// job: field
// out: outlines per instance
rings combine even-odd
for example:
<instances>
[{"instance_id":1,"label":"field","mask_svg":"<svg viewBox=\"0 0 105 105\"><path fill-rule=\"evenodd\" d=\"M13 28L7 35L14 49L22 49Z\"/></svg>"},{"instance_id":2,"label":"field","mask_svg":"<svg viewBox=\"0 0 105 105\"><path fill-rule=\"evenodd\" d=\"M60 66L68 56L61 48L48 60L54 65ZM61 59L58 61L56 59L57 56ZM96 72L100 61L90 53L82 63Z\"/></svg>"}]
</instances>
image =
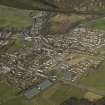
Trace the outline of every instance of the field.
<instances>
[{"instance_id":1,"label":"field","mask_svg":"<svg viewBox=\"0 0 105 105\"><path fill-rule=\"evenodd\" d=\"M26 98L22 96L21 97L18 93L17 95L17 90L13 88L12 88L6 84L2 82L0 82L0 105L58 105L68 98L76 96L76 97L81 98L83 97L86 91L80 89L75 87L69 86L71 85L66 85L59 83L56 84L52 87L42 93L31 100L24 99Z\"/></svg>"},{"instance_id":2,"label":"field","mask_svg":"<svg viewBox=\"0 0 105 105\"><path fill-rule=\"evenodd\" d=\"M86 86L87 86L91 87L96 88L96 89L101 91L102 89L105 93L105 60L102 65L99 67L97 71L90 74L85 77L81 78L80 83Z\"/></svg>"},{"instance_id":3,"label":"field","mask_svg":"<svg viewBox=\"0 0 105 105\"><path fill-rule=\"evenodd\" d=\"M103 30L105 29L105 18L101 18L99 19L93 20L89 22L85 22L83 23L85 27L86 26L90 28L98 29Z\"/></svg>"},{"instance_id":4,"label":"field","mask_svg":"<svg viewBox=\"0 0 105 105\"><path fill-rule=\"evenodd\" d=\"M29 105L27 101L21 96L18 96L17 91L17 90L11 87L7 84L3 82L0 82L0 105L25 105ZM26 104L26 103L27 103L28 104Z\"/></svg>"},{"instance_id":5,"label":"field","mask_svg":"<svg viewBox=\"0 0 105 105\"><path fill-rule=\"evenodd\" d=\"M14 40L10 40L9 44L6 46L0 49L0 54L9 53L11 54L17 51L19 51L19 49L23 48L32 47L32 41L28 42L29 41L24 41L24 39L18 37Z\"/></svg>"},{"instance_id":6,"label":"field","mask_svg":"<svg viewBox=\"0 0 105 105\"><path fill-rule=\"evenodd\" d=\"M18 38L16 39L14 45L13 45L5 52L10 53L12 53L17 51L22 48L26 48L24 46L28 47L32 47L32 41L28 42L29 41L24 41L24 39L16 37Z\"/></svg>"},{"instance_id":7,"label":"field","mask_svg":"<svg viewBox=\"0 0 105 105\"><path fill-rule=\"evenodd\" d=\"M98 100L102 98L102 96L95 94L91 92L87 92L84 97L85 98L91 101L93 101Z\"/></svg>"},{"instance_id":8,"label":"field","mask_svg":"<svg viewBox=\"0 0 105 105\"><path fill-rule=\"evenodd\" d=\"M14 27L18 28L30 26L31 25L31 21L32 21L30 16L29 15L31 11L27 10L16 9L14 8L3 6L0 5L0 27L7 27L5 26L10 27Z\"/></svg>"},{"instance_id":9,"label":"field","mask_svg":"<svg viewBox=\"0 0 105 105\"><path fill-rule=\"evenodd\" d=\"M3 5L5 5L17 8L25 9L30 10L34 10L34 9L43 7L43 8L47 7L48 8L52 8L50 6L46 5L46 1L42 0L41 1L40 3L40 0L13 0L11 3L11 0L5 1L7 0L0 0L0 4Z\"/></svg>"}]
</instances>

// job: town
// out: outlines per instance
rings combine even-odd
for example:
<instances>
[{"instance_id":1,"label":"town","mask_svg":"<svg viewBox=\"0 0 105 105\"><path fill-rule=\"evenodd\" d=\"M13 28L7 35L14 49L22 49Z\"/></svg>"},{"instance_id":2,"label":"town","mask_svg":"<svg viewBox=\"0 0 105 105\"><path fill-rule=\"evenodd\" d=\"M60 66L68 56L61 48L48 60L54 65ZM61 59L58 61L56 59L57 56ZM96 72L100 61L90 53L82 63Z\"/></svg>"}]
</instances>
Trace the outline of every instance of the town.
<instances>
[{"instance_id":1,"label":"town","mask_svg":"<svg viewBox=\"0 0 105 105\"><path fill-rule=\"evenodd\" d=\"M44 12L40 12L37 16L33 16L33 23L32 28L25 32L26 31L19 31L13 32L13 30L1 30L0 33L0 48L6 50L10 46L14 45L14 41L18 38L24 40L25 43L30 43L30 46L27 47L24 43L23 47L17 51L13 53L8 53L2 54L1 52L0 59L0 79L6 80L8 83L16 87L18 90L23 91L28 89L33 86L38 85L39 90L37 92L37 89L35 94L38 94L40 89L39 84L41 83L46 86L41 88L47 88L47 86L53 85L56 81L69 81L74 82L79 80L83 75L87 75L87 72L91 72L93 71L104 61L105 57L105 52L102 48L105 44L105 31L96 30L94 29L90 29L81 25L80 25L66 34L45 34L40 33L43 32L43 28L47 22L49 15ZM31 98L34 96L33 94L29 95L31 93L26 91L26 93L25 94L27 98ZM42 82L45 81L45 83ZM42 20L45 19L44 21Z\"/></svg>"}]
</instances>

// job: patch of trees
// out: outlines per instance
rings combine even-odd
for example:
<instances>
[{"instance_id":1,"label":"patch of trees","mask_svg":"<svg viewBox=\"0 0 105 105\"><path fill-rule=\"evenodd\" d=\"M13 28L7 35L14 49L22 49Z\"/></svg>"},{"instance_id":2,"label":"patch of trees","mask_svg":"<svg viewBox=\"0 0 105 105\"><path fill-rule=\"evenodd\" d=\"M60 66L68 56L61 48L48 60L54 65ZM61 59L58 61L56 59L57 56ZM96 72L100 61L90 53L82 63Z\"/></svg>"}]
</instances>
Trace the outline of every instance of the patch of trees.
<instances>
[{"instance_id":1,"label":"patch of trees","mask_svg":"<svg viewBox=\"0 0 105 105\"><path fill-rule=\"evenodd\" d=\"M82 98L83 99L79 99L75 97L71 97L71 98L65 101L61 104L59 105L105 105L105 97L99 100L92 102L94 101L90 101L86 99Z\"/></svg>"}]
</instances>

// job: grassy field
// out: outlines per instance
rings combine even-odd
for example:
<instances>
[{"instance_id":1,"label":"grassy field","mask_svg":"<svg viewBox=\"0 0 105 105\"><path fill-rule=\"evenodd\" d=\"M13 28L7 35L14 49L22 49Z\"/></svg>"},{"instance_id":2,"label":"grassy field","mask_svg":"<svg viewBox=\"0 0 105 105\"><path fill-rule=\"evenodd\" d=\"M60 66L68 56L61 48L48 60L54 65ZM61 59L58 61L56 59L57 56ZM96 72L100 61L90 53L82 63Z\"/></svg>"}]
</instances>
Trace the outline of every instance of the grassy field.
<instances>
[{"instance_id":1,"label":"grassy field","mask_svg":"<svg viewBox=\"0 0 105 105\"><path fill-rule=\"evenodd\" d=\"M59 105L59 103L64 101L64 100L69 98L70 97L75 97L82 98L84 94L83 90L82 90L78 88L67 85L62 85L58 88L57 89L53 95L51 96L51 100L53 100L53 101L58 103Z\"/></svg>"},{"instance_id":2,"label":"grassy field","mask_svg":"<svg viewBox=\"0 0 105 105\"><path fill-rule=\"evenodd\" d=\"M90 74L85 77L81 78L80 83L86 86L88 86L96 88L97 90L101 90L105 91L105 60L101 66L100 66L96 72Z\"/></svg>"},{"instance_id":3,"label":"grassy field","mask_svg":"<svg viewBox=\"0 0 105 105\"><path fill-rule=\"evenodd\" d=\"M10 47L6 52L8 53L12 53L17 51L22 48L25 48L25 46L28 47L32 47L32 42L24 41L25 40L17 37L17 39L16 39L14 44L11 46Z\"/></svg>"},{"instance_id":4,"label":"grassy field","mask_svg":"<svg viewBox=\"0 0 105 105\"><path fill-rule=\"evenodd\" d=\"M17 94L17 90L13 88L12 88L6 84L5 83L1 83L0 81L0 105L58 105L64 101L65 100L71 97L75 96L79 98L83 97L85 93L85 91L71 86L70 85L66 85L58 83L56 84L52 87L42 93L31 100L24 99L26 98Z\"/></svg>"},{"instance_id":5,"label":"grassy field","mask_svg":"<svg viewBox=\"0 0 105 105\"><path fill-rule=\"evenodd\" d=\"M32 21L30 16L29 15L31 11L27 10L16 9L14 8L3 6L0 5L0 27L2 27L9 26L7 27L11 26L9 27L15 27L19 28L29 26L31 25L31 21Z\"/></svg>"},{"instance_id":6,"label":"grassy field","mask_svg":"<svg viewBox=\"0 0 105 105\"><path fill-rule=\"evenodd\" d=\"M67 99L71 97L75 97L75 96L79 98L82 98L84 95L86 91L80 89L75 87L70 86L72 85L67 85L58 83L56 84L52 87L47 90L38 96L34 98L31 102L34 103L38 103L36 104L35 105L39 104L37 105L58 105Z\"/></svg>"},{"instance_id":7,"label":"grassy field","mask_svg":"<svg viewBox=\"0 0 105 105\"><path fill-rule=\"evenodd\" d=\"M11 40L8 45L0 49L0 54L9 53L11 54L17 51L19 51L19 49L23 48L32 47L32 40L31 42L25 41L23 40L25 39L19 38L18 37L14 40Z\"/></svg>"},{"instance_id":8,"label":"grassy field","mask_svg":"<svg viewBox=\"0 0 105 105\"><path fill-rule=\"evenodd\" d=\"M95 101L101 99L103 97L101 96L91 92L87 92L84 97L85 98L91 101Z\"/></svg>"},{"instance_id":9,"label":"grassy field","mask_svg":"<svg viewBox=\"0 0 105 105\"><path fill-rule=\"evenodd\" d=\"M0 105L29 105L29 102L28 101L23 98L25 97L19 96L18 96L17 92L18 91L7 84L3 82L4 83L0 82Z\"/></svg>"},{"instance_id":10,"label":"grassy field","mask_svg":"<svg viewBox=\"0 0 105 105\"><path fill-rule=\"evenodd\" d=\"M105 28L105 18L100 18L102 19L97 19L93 21L83 23L85 27L86 26L90 28L99 29L104 30Z\"/></svg>"},{"instance_id":11,"label":"grassy field","mask_svg":"<svg viewBox=\"0 0 105 105\"><path fill-rule=\"evenodd\" d=\"M36 8L51 8L52 6L48 6L48 5L46 5L46 1L45 0L13 0L12 2L11 0L0 0L0 3L1 5L7 5L7 6L15 7L15 8L27 9L27 10L35 10ZM41 1L41 2L40 2ZM49 2L49 1L48 1ZM49 3L48 4L49 4ZM55 7L55 6L54 7Z\"/></svg>"}]
</instances>

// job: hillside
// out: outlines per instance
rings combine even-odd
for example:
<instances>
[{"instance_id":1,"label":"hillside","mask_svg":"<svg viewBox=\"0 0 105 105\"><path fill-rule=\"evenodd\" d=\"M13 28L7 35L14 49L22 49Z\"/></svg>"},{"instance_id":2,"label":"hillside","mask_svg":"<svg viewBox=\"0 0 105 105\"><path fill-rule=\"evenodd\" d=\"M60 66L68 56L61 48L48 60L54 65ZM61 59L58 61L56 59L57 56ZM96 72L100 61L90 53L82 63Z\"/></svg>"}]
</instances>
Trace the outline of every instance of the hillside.
<instances>
[{"instance_id":1,"label":"hillside","mask_svg":"<svg viewBox=\"0 0 105 105\"><path fill-rule=\"evenodd\" d=\"M105 1L103 0L78 0L79 1L75 0L0 0L0 4L3 5L11 6L16 8L27 9L35 10L37 9L39 10L44 9L51 10L53 9L55 11L65 12L74 13L78 13L80 11L84 13L84 12L94 14L94 13L100 15L100 14L104 14L105 8Z\"/></svg>"},{"instance_id":2,"label":"hillside","mask_svg":"<svg viewBox=\"0 0 105 105\"><path fill-rule=\"evenodd\" d=\"M30 25L31 25L31 21L32 21L30 16L29 15L31 11L27 10L25 10L17 9L5 6L0 6L0 27L4 27L8 26L13 27L21 27L19 28L24 27L26 27Z\"/></svg>"},{"instance_id":3,"label":"hillside","mask_svg":"<svg viewBox=\"0 0 105 105\"><path fill-rule=\"evenodd\" d=\"M0 0L0 4L3 5L11 6L17 8L25 9L29 9L34 10L32 9L44 7L51 8L51 7L45 4L47 3L42 1L44 0ZM43 2L40 2L41 1ZM23 7L23 5L24 5L24 6Z\"/></svg>"}]
</instances>

